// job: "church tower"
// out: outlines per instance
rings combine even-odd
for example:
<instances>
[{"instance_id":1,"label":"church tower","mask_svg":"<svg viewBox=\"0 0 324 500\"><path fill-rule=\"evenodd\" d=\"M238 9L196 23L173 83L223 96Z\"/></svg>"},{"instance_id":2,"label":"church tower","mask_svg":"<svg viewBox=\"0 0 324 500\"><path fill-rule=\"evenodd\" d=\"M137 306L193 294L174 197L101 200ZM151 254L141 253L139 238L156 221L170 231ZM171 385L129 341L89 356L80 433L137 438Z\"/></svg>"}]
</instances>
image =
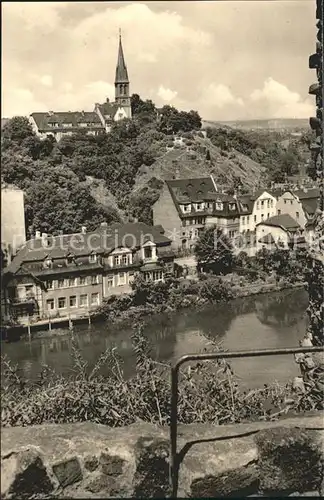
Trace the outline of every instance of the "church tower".
<instances>
[{"instance_id":1,"label":"church tower","mask_svg":"<svg viewBox=\"0 0 324 500\"><path fill-rule=\"evenodd\" d=\"M119 41L118 56L115 77L115 102L123 111L124 117L131 118L131 111L130 88L128 74L123 51L121 35L121 30L119 30Z\"/></svg>"}]
</instances>

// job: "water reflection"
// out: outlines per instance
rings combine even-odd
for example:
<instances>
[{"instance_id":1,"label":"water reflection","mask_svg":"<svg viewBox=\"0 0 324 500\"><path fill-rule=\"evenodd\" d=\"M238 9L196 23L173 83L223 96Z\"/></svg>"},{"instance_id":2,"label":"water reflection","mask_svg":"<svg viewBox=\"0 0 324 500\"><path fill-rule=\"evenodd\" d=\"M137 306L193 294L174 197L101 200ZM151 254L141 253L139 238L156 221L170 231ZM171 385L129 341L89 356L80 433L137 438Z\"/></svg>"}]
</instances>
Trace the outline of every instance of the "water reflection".
<instances>
[{"instance_id":1,"label":"water reflection","mask_svg":"<svg viewBox=\"0 0 324 500\"><path fill-rule=\"evenodd\" d=\"M189 352L200 352L206 344L206 337L221 341L226 349L231 350L296 346L306 327L305 311L307 306L307 293L301 290L244 298L227 304L211 306L199 311L182 311L176 314L160 315L149 320L145 332L152 344L152 355L159 360L171 360ZM19 366L26 376L35 378L39 372L42 364L47 364L61 374L71 373L71 332L67 330L56 330L53 337L35 338L31 342L25 341L2 345L2 352L7 354ZM133 374L135 369L135 357L132 347L132 329L113 328L106 324L86 325L78 326L75 330L77 341L90 371L103 351L109 347L116 346L124 362L124 371L126 376ZM248 360L233 360L232 365L244 384L251 386L261 385L275 379L284 381L298 373L298 369L291 356L271 358L252 358ZM101 373L107 373L110 367L104 367Z\"/></svg>"}]
</instances>

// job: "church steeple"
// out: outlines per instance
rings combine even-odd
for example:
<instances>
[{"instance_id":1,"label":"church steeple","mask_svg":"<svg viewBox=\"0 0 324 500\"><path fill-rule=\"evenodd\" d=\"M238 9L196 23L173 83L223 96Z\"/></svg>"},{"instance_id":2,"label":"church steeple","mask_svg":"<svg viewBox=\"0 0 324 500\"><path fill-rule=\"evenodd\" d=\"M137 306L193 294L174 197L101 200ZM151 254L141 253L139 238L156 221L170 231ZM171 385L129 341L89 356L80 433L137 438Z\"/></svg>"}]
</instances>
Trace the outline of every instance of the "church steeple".
<instances>
[{"instance_id":1,"label":"church steeple","mask_svg":"<svg viewBox=\"0 0 324 500\"><path fill-rule=\"evenodd\" d=\"M124 55L121 36L121 30L119 30L119 42L117 63L115 77L115 100L118 105L123 108L128 118L132 117L131 116L131 110L130 91L128 74L126 65Z\"/></svg>"},{"instance_id":2,"label":"church steeple","mask_svg":"<svg viewBox=\"0 0 324 500\"><path fill-rule=\"evenodd\" d=\"M115 84L122 83L129 83L128 74L126 65L124 55L121 36L121 30L119 30L119 41L118 56L116 69L115 78Z\"/></svg>"}]
</instances>

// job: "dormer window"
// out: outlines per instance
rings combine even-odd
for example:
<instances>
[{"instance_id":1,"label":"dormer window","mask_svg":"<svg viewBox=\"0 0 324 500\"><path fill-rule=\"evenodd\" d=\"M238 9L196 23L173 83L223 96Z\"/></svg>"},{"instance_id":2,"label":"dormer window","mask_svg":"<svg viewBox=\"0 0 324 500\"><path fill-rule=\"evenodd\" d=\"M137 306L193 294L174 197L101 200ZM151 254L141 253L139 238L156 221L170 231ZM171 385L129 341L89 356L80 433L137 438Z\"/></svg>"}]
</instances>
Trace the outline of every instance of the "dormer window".
<instances>
[{"instance_id":1,"label":"dormer window","mask_svg":"<svg viewBox=\"0 0 324 500\"><path fill-rule=\"evenodd\" d=\"M47 268L52 268L53 264L53 260L50 258L46 258L44 261L44 267Z\"/></svg>"},{"instance_id":2,"label":"dormer window","mask_svg":"<svg viewBox=\"0 0 324 500\"><path fill-rule=\"evenodd\" d=\"M96 263L97 261L97 254L95 253L93 253L89 255L89 263Z\"/></svg>"},{"instance_id":3,"label":"dormer window","mask_svg":"<svg viewBox=\"0 0 324 500\"><path fill-rule=\"evenodd\" d=\"M229 209L232 211L234 211L236 208L236 204L234 203L230 203L229 205Z\"/></svg>"},{"instance_id":4,"label":"dormer window","mask_svg":"<svg viewBox=\"0 0 324 500\"><path fill-rule=\"evenodd\" d=\"M194 186L190 183L188 183L187 186L188 189L190 189Z\"/></svg>"},{"instance_id":5,"label":"dormer window","mask_svg":"<svg viewBox=\"0 0 324 500\"><path fill-rule=\"evenodd\" d=\"M72 255L68 255L66 258L66 261L67 265L75 263L74 262L74 257Z\"/></svg>"},{"instance_id":6,"label":"dormer window","mask_svg":"<svg viewBox=\"0 0 324 500\"><path fill-rule=\"evenodd\" d=\"M223 210L223 203L221 202L216 202L216 210Z\"/></svg>"}]
</instances>

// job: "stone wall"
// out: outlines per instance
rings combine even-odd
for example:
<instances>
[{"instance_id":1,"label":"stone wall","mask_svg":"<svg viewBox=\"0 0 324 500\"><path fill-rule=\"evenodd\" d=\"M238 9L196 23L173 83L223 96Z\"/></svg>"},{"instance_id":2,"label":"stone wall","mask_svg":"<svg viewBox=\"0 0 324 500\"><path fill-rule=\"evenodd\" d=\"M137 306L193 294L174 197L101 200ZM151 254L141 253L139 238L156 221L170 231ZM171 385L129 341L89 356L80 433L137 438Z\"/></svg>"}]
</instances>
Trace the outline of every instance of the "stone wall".
<instances>
[{"instance_id":1,"label":"stone wall","mask_svg":"<svg viewBox=\"0 0 324 500\"><path fill-rule=\"evenodd\" d=\"M82 498L133 497L137 498L166 497L170 494L168 473L169 461L169 435L167 427L159 427L140 422L131 426L116 429L93 423L87 422L79 424L49 425L1 429L1 498L30 498L32 494L39 498ZM180 460L178 480L178 496L191 497L278 495L292 495L308 493L318 496L323 493L324 427L322 415L315 415L269 423L261 422L249 424L218 426L202 424L180 425L178 431L178 449Z\"/></svg>"}]
</instances>

